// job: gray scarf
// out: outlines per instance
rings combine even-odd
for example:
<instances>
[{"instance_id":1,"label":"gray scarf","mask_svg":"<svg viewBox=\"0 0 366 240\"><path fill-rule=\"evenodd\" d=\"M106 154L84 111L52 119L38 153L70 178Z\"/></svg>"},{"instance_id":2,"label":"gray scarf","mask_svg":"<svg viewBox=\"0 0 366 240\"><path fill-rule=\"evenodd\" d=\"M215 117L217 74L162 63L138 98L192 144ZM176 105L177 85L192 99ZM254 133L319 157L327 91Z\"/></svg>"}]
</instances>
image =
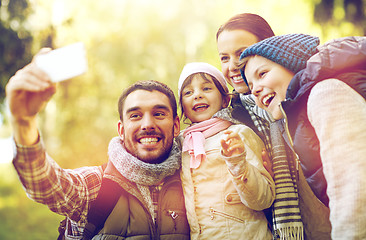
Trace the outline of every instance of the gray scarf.
<instances>
[{"instance_id":1,"label":"gray scarf","mask_svg":"<svg viewBox=\"0 0 366 240\"><path fill-rule=\"evenodd\" d=\"M257 129L262 135L262 139L265 145L266 150L270 158L272 158L272 146L269 127L269 124L274 121L270 114L264 110L258 107L255 103L254 96L251 94L246 95L244 94L240 94L240 99L242 104L249 114L254 124Z\"/></svg>"},{"instance_id":2,"label":"gray scarf","mask_svg":"<svg viewBox=\"0 0 366 240\"><path fill-rule=\"evenodd\" d=\"M119 137L115 137L110 141L108 149L109 161L123 177L136 184L148 208L153 220L154 220L154 209L149 188L149 186L160 184L165 178L174 174L181 166L181 151L176 142L174 141L169 155L167 159L161 163L157 164L151 164L143 162L126 151L122 141ZM113 173L106 174L109 175L113 178Z\"/></svg>"},{"instance_id":3,"label":"gray scarf","mask_svg":"<svg viewBox=\"0 0 366 240\"><path fill-rule=\"evenodd\" d=\"M122 141L119 137L114 137L109 144L108 150L109 160L114 166L120 174L130 181L138 184L150 186L159 184L163 179L174 174L181 166L181 152L178 146L174 140L171 152L166 160L161 163L156 164L152 164L146 163L133 156L124 149Z\"/></svg>"}]
</instances>

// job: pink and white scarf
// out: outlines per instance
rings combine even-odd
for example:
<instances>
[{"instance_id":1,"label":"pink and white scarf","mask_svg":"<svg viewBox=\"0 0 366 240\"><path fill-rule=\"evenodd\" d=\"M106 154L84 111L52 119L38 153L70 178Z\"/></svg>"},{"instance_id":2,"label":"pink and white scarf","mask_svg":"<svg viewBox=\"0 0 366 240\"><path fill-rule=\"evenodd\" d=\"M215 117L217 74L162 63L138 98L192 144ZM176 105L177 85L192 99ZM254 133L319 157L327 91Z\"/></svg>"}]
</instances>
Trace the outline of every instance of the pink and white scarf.
<instances>
[{"instance_id":1,"label":"pink and white scarf","mask_svg":"<svg viewBox=\"0 0 366 240\"><path fill-rule=\"evenodd\" d=\"M232 123L226 120L218 118L211 118L211 119L195 124L185 129L183 136L184 138L182 152L188 151L191 157L190 162L190 167L195 169L199 167L202 161L206 159L206 154L204 149L205 139L216 134L217 133L228 128Z\"/></svg>"}]
</instances>

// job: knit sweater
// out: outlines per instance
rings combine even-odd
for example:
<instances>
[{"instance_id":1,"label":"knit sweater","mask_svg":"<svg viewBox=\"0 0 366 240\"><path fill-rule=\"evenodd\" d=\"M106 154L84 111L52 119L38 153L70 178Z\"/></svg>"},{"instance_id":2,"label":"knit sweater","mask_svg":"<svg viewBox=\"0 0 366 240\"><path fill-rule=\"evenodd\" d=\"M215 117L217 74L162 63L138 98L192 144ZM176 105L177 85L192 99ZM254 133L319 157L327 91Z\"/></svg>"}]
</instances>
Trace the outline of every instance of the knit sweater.
<instances>
[{"instance_id":1,"label":"knit sweater","mask_svg":"<svg viewBox=\"0 0 366 240\"><path fill-rule=\"evenodd\" d=\"M332 239L362 239L366 237L366 230L361 226L366 226L366 209L362 204L366 199L364 185L366 177L365 149L366 137L365 113L366 107L365 101L366 91L366 72L364 68L366 64L366 37L350 37L332 41L319 47L319 53L310 58L305 69L297 74L293 78L287 91L286 101L282 103L286 116L295 151L299 156L304 174L310 186L315 194L322 202L330 207L330 220L332 224ZM303 222L306 226L310 223Z\"/></svg>"}]
</instances>

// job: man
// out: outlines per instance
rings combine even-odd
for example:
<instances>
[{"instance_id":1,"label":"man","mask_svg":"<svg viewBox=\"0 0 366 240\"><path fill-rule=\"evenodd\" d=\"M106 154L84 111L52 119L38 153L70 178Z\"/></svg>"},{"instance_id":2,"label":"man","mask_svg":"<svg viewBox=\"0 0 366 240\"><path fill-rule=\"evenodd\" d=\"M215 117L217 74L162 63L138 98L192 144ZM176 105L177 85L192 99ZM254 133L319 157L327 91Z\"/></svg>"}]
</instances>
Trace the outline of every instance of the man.
<instances>
[{"instance_id":1,"label":"man","mask_svg":"<svg viewBox=\"0 0 366 240\"><path fill-rule=\"evenodd\" d=\"M120 236L124 239L136 237L140 239L189 239L189 228L185 213L184 201L179 174L181 164L180 151L174 140L180 130L179 120L174 93L164 84L154 81L139 81L123 91L118 103L120 118L118 125L118 136L111 140L108 152L109 160L105 170L99 166L68 170L60 168L45 151L37 126L37 115L44 107L56 91L56 86L45 73L40 70L33 61L11 77L6 87L6 92L11 114L16 153L13 162L22 183L30 197L36 201L46 205L53 211L67 217L66 229L64 239L104 239L109 236Z\"/></svg>"}]
</instances>

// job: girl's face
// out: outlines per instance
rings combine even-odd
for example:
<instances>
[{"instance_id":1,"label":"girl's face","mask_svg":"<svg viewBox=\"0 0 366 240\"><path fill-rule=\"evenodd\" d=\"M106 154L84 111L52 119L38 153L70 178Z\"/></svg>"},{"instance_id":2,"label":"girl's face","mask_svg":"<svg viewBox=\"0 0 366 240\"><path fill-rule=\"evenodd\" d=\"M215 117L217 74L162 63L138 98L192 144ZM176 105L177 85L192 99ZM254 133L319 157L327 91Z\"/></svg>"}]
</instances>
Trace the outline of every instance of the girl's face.
<instances>
[{"instance_id":1,"label":"girl's face","mask_svg":"<svg viewBox=\"0 0 366 240\"><path fill-rule=\"evenodd\" d=\"M220 92L209 75L205 74L208 79L203 79L199 74L195 74L192 79L191 83L190 83L182 89L181 96L182 94L182 106L184 114L192 123L195 123L210 119L216 112L227 106L226 100L225 102Z\"/></svg>"},{"instance_id":2,"label":"girl's face","mask_svg":"<svg viewBox=\"0 0 366 240\"><path fill-rule=\"evenodd\" d=\"M224 30L219 36L217 40L217 46L220 59L221 63L222 72L226 80L237 92L241 93L245 93L249 91L249 90L241 75L240 70L237 65L241 54L247 47L258 42L258 38L253 34L247 31L243 30Z\"/></svg>"},{"instance_id":3,"label":"girl's face","mask_svg":"<svg viewBox=\"0 0 366 240\"><path fill-rule=\"evenodd\" d=\"M283 118L283 116L279 106L281 102L285 100L286 96L286 92L290 82L294 75L295 74L282 66L263 57L255 55L255 56L249 58L244 71L246 77L248 81L249 87L252 93L255 97L256 104L268 112L271 113L272 117L276 120Z\"/></svg>"}]
</instances>

